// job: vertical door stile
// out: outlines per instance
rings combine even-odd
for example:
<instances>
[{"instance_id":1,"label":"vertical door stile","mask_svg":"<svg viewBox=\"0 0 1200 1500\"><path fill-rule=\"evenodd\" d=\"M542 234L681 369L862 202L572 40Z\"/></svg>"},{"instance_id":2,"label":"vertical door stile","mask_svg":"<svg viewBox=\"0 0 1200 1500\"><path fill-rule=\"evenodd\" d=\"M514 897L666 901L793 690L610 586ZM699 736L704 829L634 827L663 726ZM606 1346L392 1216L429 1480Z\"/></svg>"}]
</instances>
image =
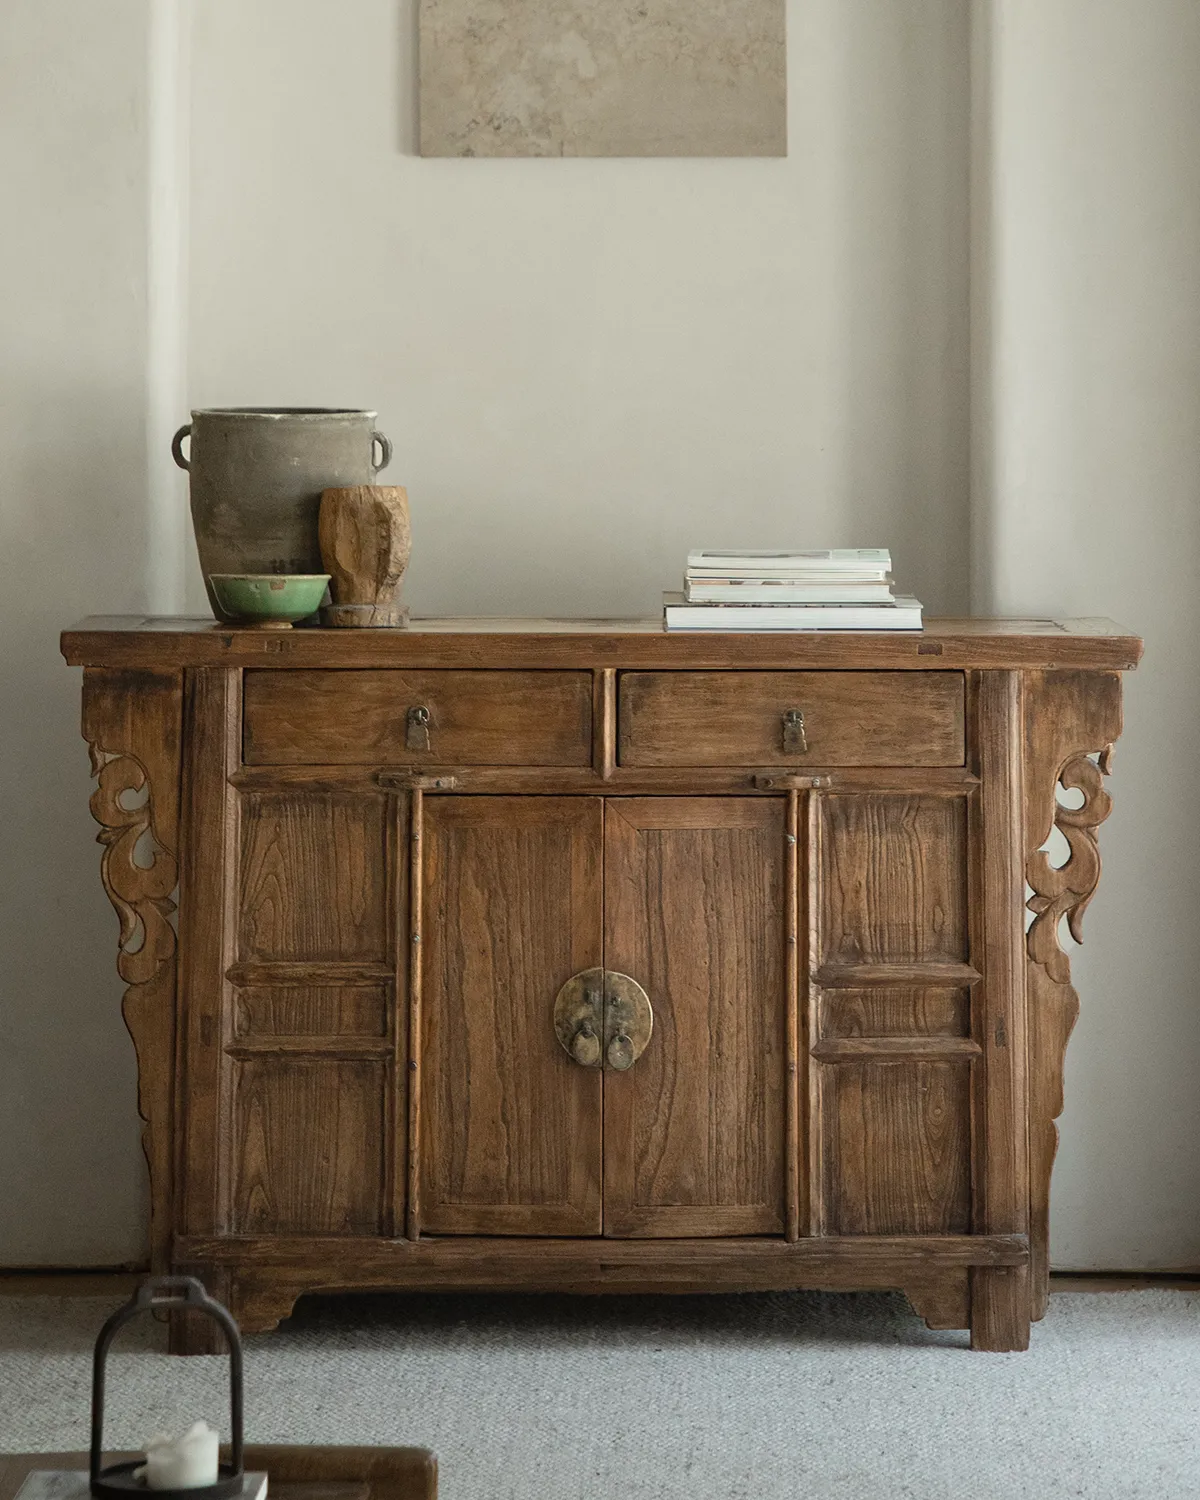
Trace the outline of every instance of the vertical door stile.
<instances>
[{"instance_id":1,"label":"vertical door stile","mask_svg":"<svg viewBox=\"0 0 1200 1500\"><path fill-rule=\"evenodd\" d=\"M235 956L240 866L240 801L232 781L242 760L242 720L243 672L239 669L225 669L222 674L219 730L222 750L221 785L223 844L227 875L222 892L221 933L221 985L219 1031L221 1043L219 1118L227 1122L233 1114L233 1075L223 1047L233 1033L232 1009L233 991L227 975ZM232 1130L222 1132L222 1164L218 1194L218 1222L224 1226L230 1223L235 1144Z\"/></svg>"},{"instance_id":2,"label":"vertical door stile","mask_svg":"<svg viewBox=\"0 0 1200 1500\"><path fill-rule=\"evenodd\" d=\"M177 1032L177 1111L181 1121L179 1179L186 1189L177 1208L179 1229L186 1234L223 1233L228 1223L234 1147L231 1130L230 1069L225 1049L230 1029L231 988L229 979L237 921L239 807L232 779L240 763L241 669L204 668L188 671L185 698L186 750L182 813L185 832L180 889L180 945L186 956L180 975L180 1025Z\"/></svg>"},{"instance_id":3,"label":"vertical door stile","mask_svg":"<svg viewBox=\"0 0 1200 1500\"><path fill-rule=\"evenodd\" d=\"M387 886L386 909L390 913L392 978L389 1028L391 1056L386 1116L388 1136L384 1156L384 1231L390 1237L399 1237L405 1234L409 1167L408 1144L408 1061L410 1046L408 1027L409 966L411 947L409 940L411 887L410 880L409 800L404 792L397 790L386 796L387 814L385 822L385 853Z\"/></svg>"},{"instance_id":4,"label":"vertical door stile","mask_svg":"<svg viewBox=\"0 0 1200 1500\"><path fill-rule=\"evenodd\" d=\"M804 1060L805 1118L807 1233L817 1237L825 1232L825 1191L822 1150L822 1083L820 1066L812 1055L820 1036L820 998L815 981L819 960L820 927L819 900L821 886L820 863L821 800L818 791L810 790L805 795L803 874L804 944L804 965L802 989L803 1019L802 1051Z\"/></svg>"},{"instance_id":5,"label":"vertical door stile","mask_svg":"<svg viewBox=\"0 0 1200 1500\"><path fill-rule=\"evenodd\" d=\"M974 1033L983 1051L976 1068L974 1232L985 1234L1027 1234L1029 1226L1029 1175L1024 910L1025 889L1022 850L1023 780L1021 754L1023 735L1020 673L992 671L977 674L975 729L980 780L975 816L976 938L983 948L974 964L984 978L976 991ZM998 1268L973 1267L971 1279L971 1326L973 1347L1012 1349L1027 1348L1031 1313L1028 1265Z\"/></svg>"},{"instance_id":6,"label":"vertical door stile","mask_svg":"<svg viewBox=\"0 0 1200 1500\"><path fill-rule=\"evenodd\" d=\"M404 1203L400 1187L407 1177L407 1157L400 1130L401 1100L402 1061L399 1043L403 990L400 982L405 946L402 939L404 920L400 866L406 852L401 843L400 795L392 792L385 795L384 844L385 908L389 920L388 949L393 973L387 1012L391 1054L387 1072L382 1163L381 1231L387 1237L396 1238L398 1225L403 1223Z\"/></svg>"},{"instance_id":7,"label":"vertical door stile","mask_svg":"<svg viewBox=\"0 0 1200 1500\"><path fill-rule=\"evenodd\" d=\"M612 668L599 668L593 675L593 766L603 780L610 780L615 772L617 751L617 711L616 670Z\"/></svg>"},{"instance_id":8,"label":"vertical door stile","mask_svg":"<svg viewBox=\"0 0 1200 1500\"><path fill-rule=\"evenodd\" d=\"M408 946L408 1047L407 1070L408 1170L405 1236L414 1241L420 1237L421 1123L422 972L423 864L423 834L424 794L420 788L414 788L410 794Z\"/></svg>"},{"instance_id":9,"label":"vertical door stile","mask_svg":"<svg viewBox=\"0 0 1200 1500\"><path fill-rule=\"evenodd\" d=\"M785 1025L785 1081L786 1189L785 1222L787 1240L799 1240L802 1215L801 1195L803 1175L800 1170L801 1139L799 1082L800 1054L799 851L799 827L800 793L792 788L787 798L785 866L786 1000Z\"/></svg>"}]
</instances>

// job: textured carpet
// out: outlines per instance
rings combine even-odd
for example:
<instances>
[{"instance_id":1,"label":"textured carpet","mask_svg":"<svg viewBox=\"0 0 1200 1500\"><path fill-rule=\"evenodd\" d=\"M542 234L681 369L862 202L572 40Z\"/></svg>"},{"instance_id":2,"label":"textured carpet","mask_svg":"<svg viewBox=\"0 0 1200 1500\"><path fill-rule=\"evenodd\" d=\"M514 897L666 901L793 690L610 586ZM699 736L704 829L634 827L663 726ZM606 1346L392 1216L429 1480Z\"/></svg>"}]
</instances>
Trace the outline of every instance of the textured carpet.
<instances>
[{"instance_id":1,"label":"textured carpet","mask_svg":"<svg viewBox=\"0 0 1200 1500\"><path fill-rule=\"evenodd\" d=\"M793 1500L893 1500L1125 1500L1191 1500L1200 1495L1200 1294L1155 1291L1114 1294L1057 1294L1026 1355L973 1355L960 1334L929 1333L898 1296L804 1294L672 1299L396 1297L313 1299L278 1334L247 1339L247 1436L256 1441L424 1444L439 1452L444 1500ZM91 1343L113 1301L3 1296L0 1300L0 1450L86 1447ZM162 1352L161 1330L146 1319L124 1332L110 1361L108 1442L120 1447L201 1414L225 1427L227 1365L218 1359L173 1360Z\"/></svg>"}]
</instances>

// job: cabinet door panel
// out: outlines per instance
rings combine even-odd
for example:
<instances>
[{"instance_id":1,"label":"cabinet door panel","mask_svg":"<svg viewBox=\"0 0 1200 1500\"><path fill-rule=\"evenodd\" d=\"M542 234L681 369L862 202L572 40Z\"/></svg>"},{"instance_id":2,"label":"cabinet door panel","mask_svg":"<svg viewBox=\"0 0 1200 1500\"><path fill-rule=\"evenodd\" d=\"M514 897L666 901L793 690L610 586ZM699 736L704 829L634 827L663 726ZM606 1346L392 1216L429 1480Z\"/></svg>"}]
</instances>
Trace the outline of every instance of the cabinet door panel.
<instances>
[{"instance_id":1,"label":"cabinet door panel","mask_svg":"<svg viewBox=\"0 0 1200 1500\"><path fill-rule=\"evenodd\" d=\"M698 1236L782 1233L783 1226L784 1152L784 808L774 799L611 799L606 810L605 877L606 968L631 974L648 991L654 1011L654 1030L648 1049L628 1072L605 1073L605 1232L611 1235Z\"/></svg>"},{"instance_id":2,"label":"cabinet door panel","mask_svg":"<svg viewBox=\"0 0 1200 1500\"><path fill-rule=\"evenodd\" d=\"M386 803L380 794L306 791L251 793L242 797L241 886L238 955L242 961L382 961L389 955L391 918L386 903Z\"/></svg>"},{"instance_id":3,"label":"cabinet door panel","mask_svg":"<svg viewBox=\"0 0 1200 1500\"><path fill-rule=\"evenodd\" d=\"M827 1213L826 1232L837 1235L940 1234L966 1233L970 1226L970 1063L939 1061L841 1063L825 1068L822 1091Z\"/></svg>"},{"instance_id":4,"label":"cabinet door panel","mask_svg":"<svg viewBox=\"0 0 1200 1500\"><path fill-rule=\"evenodd\" d=\"M968 942L966 914L966 803L962 797L855 793L822 795L821 951L825 964L954 962L966 959Z\"/></svg>"},{"instance_id":5,"label":"cabinet door panel","mask_svg":"<svg viewBox=\"0 0 1200 1500\"><path fill-rule=\"evenodd\" d=\"M425 803L421 1227L435 1233L496 1234L599 1234L601 1226L601 1073L574 1064L559 1045L554 1028L554 1003L559 988L575 972L602 963L602 806L599 798L429 797Z\"/></svg>"},{"instance_id":6,"label":"cabinet door panel","mask_svg":"<svg viewBox=\"0 0 1200 1500\"><path fill-rule=\"evenodd\" d=\"M233 1233L264 1234L313 1233L378 1234L382 1232L385 1121L384 1090L386 1068L382 1062L305 1058L250 1058L233 1063L234 1177L230 1227Z\"/></svg>"},{"instance_id":7,"label":"cabinet door panel","mask_svg":"<svg viewBox=\"0 0 1200 1500\"><path fill-rule=\"evenodd\" d=\"M820 891L811 905L817 926L810 936L818 986L813 991L812 1125L819 1135L811 1197L814 1232L841 1235L966 1233L971 1227L971 1071L981 1049L973 1038L971 989L946 980L971 977L968 911L968 810L966 797L862 792L817 796L815 850Z\"/></svg>"},{"instance_id":8,"label":"cabinet door panel","mask_svg":"<svg viewBox=\"0 0 1200 1500\"><path fill-rule=\"evenodd\" d=\"M234 1042L257 1041L321 1044L356 1039L381 1041L390 1035L390 990L386 985L318 986L242 986L235 990L233 1021Z\"/></svg>"},{"instance_id":9,"label":"cabinet door panel","mask_svg":"<svg viewBox=\"0 0 1200 1500\"><path fill-rule=\"evenodd\" d=\"M970 994L969 990L883 987L882 988L829 990L821 998L820 1040L888 1038L967 1038L970 1033Z\"/></svg>"}]
</instances>

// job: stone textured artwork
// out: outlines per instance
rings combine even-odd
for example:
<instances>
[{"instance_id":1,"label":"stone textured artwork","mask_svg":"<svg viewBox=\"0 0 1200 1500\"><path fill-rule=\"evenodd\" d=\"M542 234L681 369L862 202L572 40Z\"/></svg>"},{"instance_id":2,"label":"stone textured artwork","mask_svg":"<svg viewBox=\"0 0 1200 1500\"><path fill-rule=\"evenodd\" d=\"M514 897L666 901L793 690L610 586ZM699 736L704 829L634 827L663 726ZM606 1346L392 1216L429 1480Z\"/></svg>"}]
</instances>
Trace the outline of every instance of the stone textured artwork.
<instances>
[{"instance_id":1,"label":"stone textured artwork","mask_svg":"<svg viewBox=\"0 0 1200 1500\"><path fill-rule=\"evenodd\" d=\"M420 128L423 157L612 156L786 156L787 147L785 0L420 0Z\"/></svg>"}]
</instances>

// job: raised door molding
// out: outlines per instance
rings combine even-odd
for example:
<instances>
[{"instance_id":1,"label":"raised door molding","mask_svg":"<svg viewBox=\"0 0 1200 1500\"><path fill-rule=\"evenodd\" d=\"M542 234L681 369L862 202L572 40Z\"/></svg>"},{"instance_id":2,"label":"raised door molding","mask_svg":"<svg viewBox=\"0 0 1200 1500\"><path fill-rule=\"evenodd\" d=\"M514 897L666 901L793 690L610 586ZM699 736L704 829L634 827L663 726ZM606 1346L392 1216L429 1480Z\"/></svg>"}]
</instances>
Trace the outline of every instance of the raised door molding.
<instances>
[{"instance_id":1,"label":"raised door molding","mask_svg":"<svg viewBox=\"0 0 1200 1500\"><path fill-rule=\"evenodd\" d=\"M169 1265L171 1225L172 1112L177 941L172 918L178 874L182 673L165 671L88 669L84 674L83 729L98 785L90 800L91 813L102 827L97 840L103 847L101 870L104 887L120 921L117 971L127 986L121 1010L137 1054L139 1084L138 1105L151 1188L151 1262L157 1271Z\"/></svg>"},{"instance_id":2,"label":"raised door molding","mask_svg":"<svg viewBox=\"0 0 1200 1500\"><path fill-rule=\"evenodd\" d=\"M1111 766L1112 746L1121 733L1121 681L1117 673L1063 671L1027 674L1024 700L1026 879L1032 893L1027 904L1035 916L1027 932L1029 1036L1030 1043L1031 1279L1034 1319L1045 1315L1049 1289L1049 1202L1051 1175L1058 1144L1057 1120L1064 1108L1063 1080L1066 1047L1079 1013L1079 999L1070 979L1070 962L1058 939L1063 918L1076 942L1082 941L1081 920L1099 881L1101 865L1096 831L1112 809L1103 781ZM1057 869L1044 846L1056 826L1066 837L1070 857ZM1058 800L1058 787L1083 792L1082 806L1069 809Z\"/></svg>"}]
</instances>

